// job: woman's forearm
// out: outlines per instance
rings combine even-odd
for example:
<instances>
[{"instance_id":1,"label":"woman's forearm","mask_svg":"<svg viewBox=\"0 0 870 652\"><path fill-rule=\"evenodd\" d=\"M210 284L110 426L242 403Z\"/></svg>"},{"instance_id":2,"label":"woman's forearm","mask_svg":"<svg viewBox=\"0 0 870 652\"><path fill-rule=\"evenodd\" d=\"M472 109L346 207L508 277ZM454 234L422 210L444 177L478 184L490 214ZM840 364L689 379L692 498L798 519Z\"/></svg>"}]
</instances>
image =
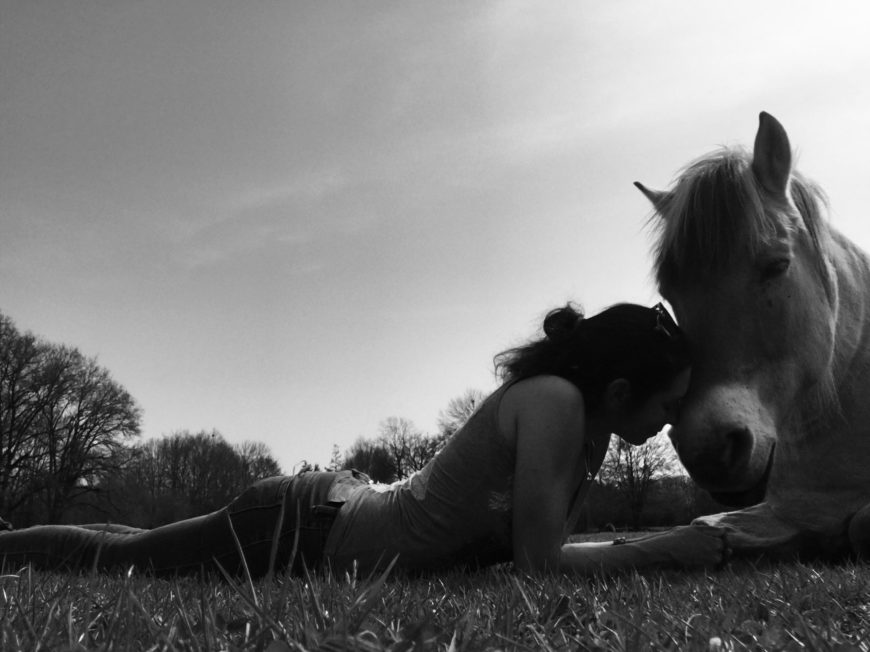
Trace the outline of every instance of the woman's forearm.
<instances>
[{"instance_id":1,"label":"woman's forearm","mask_svg":"<svg viewBox=\"0 0 870 652\"><path fill-rule=\"evenodd\" d=\"M649 551L631 541L620 545L615 545L611 542L589 542L587 543L570 543L562 545L560 557L560 569L564 571L571 571L583 574L591 574L596 572L644 567L655 563L651 558Z\"/></svg>"},{"instance_id":2,"label":"woman's forearm","mask_svg":"<svg viewBox=\"0 0 870 652\"><path fill-rule=\"evenodd\" d=\"M597 572L656 566L715 566L723 561L726 546L723 529L704 525L683 526L616 545L610 542L570 543L562 546L560 554L560 568L565 571L571 571L585 574Z\"/></svg>"}]
</instances>

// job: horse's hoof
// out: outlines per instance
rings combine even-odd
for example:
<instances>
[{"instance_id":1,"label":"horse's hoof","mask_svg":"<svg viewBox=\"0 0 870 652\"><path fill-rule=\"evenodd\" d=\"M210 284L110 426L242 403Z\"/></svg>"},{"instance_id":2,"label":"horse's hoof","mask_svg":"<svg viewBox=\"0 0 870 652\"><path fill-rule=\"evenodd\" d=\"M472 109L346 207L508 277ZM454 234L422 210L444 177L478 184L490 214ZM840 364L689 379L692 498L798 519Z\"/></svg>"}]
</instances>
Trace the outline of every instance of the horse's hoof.
<instances>
[{"instance_id":1,"label":"horse's hoof","mask_svg":"<svg viewBox=\"0 0 870 652\"><path fill-rule=\"evenodd\" d=\"M870 559L870 504L855 513L851 519L848 526L848 535L851 548L854 554L863 559Z\"/></svg>"}]
</instances>

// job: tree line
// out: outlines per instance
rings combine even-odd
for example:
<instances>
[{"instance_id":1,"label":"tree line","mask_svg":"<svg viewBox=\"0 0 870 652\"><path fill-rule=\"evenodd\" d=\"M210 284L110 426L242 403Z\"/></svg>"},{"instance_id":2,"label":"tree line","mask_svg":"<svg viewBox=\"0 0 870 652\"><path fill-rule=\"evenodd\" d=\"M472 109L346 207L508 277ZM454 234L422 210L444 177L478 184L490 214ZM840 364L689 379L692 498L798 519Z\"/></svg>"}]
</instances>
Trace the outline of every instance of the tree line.
<instances>
[{"instance_id":1,"label":"tree line","mask_svg":"<svg viewBox=\"0 0 870 652\"><path fill-rule=\"evenodd\" d=\"M257 480L282 474L281 467L264 444L252 441L232 446L218 431L192 433L180 430L166 437L140 442L128 448L123 461L116 469L100 478L93 491L68 511L69 522L121 522L138 527L150 528L220 509Z\"/></svg>"},{"instance_id":2,"label":"tree line","mask_svg":"<svg viewBox=\"0 0 870 652\"><path fill-rule=\"evenodd\" d=\"M282 473L280 467L266 447L258 442L232 446L218 433L179 432L162 439L139 442L141 411L132 396L94 359L69 346L53 344L28 332L21 332L10 318L0 313L0 516L20 526L32 524L112 520L146 528L209 511L224 505L256 479Z\"/></svg>"}]
</instances>

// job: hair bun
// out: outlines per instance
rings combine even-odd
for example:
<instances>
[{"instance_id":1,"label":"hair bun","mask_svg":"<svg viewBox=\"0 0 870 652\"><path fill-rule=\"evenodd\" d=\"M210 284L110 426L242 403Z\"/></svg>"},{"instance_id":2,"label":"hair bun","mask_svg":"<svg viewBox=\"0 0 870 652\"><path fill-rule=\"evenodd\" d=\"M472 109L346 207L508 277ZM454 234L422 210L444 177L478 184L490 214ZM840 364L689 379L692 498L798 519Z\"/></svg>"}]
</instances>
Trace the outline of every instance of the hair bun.
<instances>
[{"instance_id":1,"label":"hair bun","mask_svg":"<svg viewBox=\"0 0 870 652\"><path fill-rule=\"evenodd\" d=\"M583 313L570 304L552 311L544 318L543 328L545 335L551 340L558 341L570 336L581 322L584 318Z\"/></svg>"}]
</instances>

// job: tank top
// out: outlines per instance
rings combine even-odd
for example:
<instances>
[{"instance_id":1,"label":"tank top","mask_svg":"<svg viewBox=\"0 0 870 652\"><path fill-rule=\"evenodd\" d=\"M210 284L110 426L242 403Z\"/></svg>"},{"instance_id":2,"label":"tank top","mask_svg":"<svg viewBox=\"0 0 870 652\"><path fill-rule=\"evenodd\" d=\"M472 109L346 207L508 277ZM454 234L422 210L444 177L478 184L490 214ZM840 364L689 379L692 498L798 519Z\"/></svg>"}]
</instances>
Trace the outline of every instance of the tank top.
<instances>
[{"instance_id":1,"label":"tank top","mask_svg":"<svg viewBox=\"0 0 870 652\"><path fill-rule=\"evenodd\" d=\"M506 383L489 396L435 457L422 469L406 479L389 485L363 485L354 490L339 511L325 546L325 558L334 571L345 572L355 567L360 575L383 569L396 557L398 567L421 571L440 570L456 566L476 567L511 561L513 557L512 541L513 487L516 452L500 432L498 414L502 397L512 383ZM592 474L588 473L579 486L566 519L566 534L571 532L580 514L580 507L590 484ZM601 460L589 461L586 468L597 470Z\"/></svg>"}]
</instances>

